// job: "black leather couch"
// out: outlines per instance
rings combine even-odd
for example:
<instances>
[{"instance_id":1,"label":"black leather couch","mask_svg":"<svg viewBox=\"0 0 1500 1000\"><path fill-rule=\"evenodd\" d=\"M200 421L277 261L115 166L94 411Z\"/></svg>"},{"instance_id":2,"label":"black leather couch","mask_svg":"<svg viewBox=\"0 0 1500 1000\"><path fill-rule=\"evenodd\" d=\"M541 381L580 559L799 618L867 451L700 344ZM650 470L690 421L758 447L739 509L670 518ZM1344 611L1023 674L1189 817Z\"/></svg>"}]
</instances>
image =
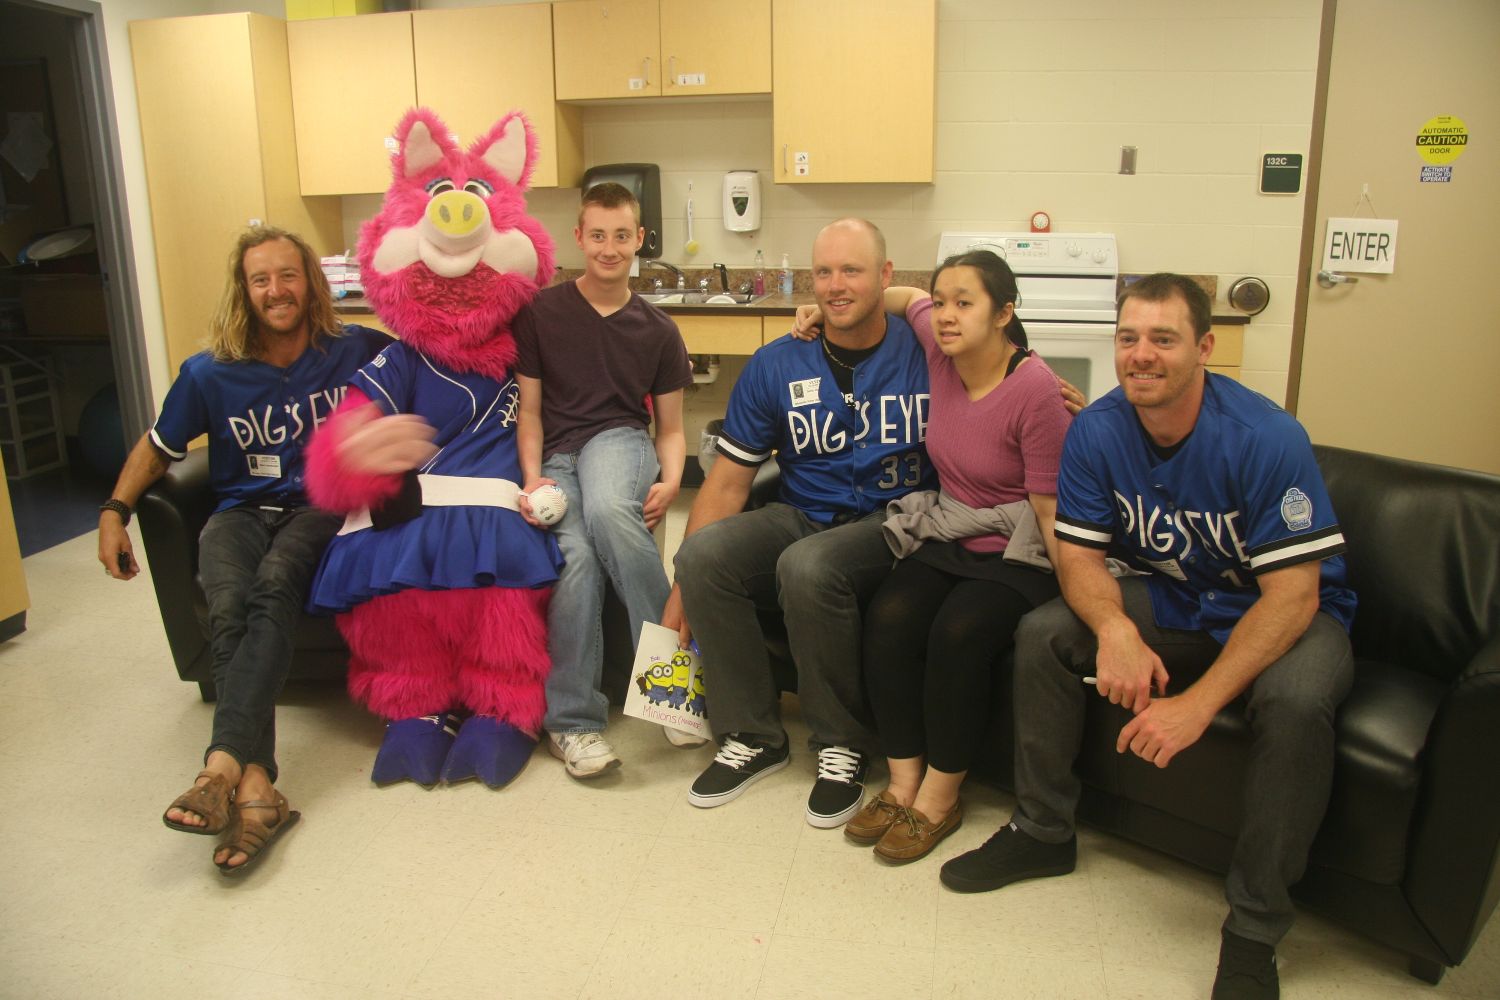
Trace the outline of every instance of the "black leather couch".
<instances>
[{"instance_id":1,"label":"black leather couch","mask_svg":"<svg viewBox=\"0 0 1500 1000\"><path fill-rule=\"evenodd\" d=\"M1412 975L1432 983L1464 959L1495 907L1500 888L1500 797L1489 783L1500 760L1500 478L1322 446L1314 448L1348 543L1347 564L1360 606L1351 636L1357 663L1356 683L1340 711L1331 802L1295 896L1300 902L1406 954ZM1239 794L1249 741L1248 725L1237 704L1223 710L1203 738L1163 771L1113 747L1126 713L1098 698L1091 705L1078 770L1085 786L1079 814L1089 824L1219 872L1227 870L1241 813ZM1013 751L1010 663L1007 657L977 772L1008 790L1012 787ZM795 684L784 629L764 612L767 641L787 691ZM774 482L760 481L751 502L774 496Z\"/></svg>"},{"instance_id":2,"label":"black leather couch","mask_svg":"<svg viewBox=\"0 0 1500 1000\"><path fill-rule=\"evenodd\" d=\"M198 449L174 465L142 498L136 513L173 661L182 680L197 684L204 702L215 700L208 636L206 601L198 581L198 537L215 503L210 486L206 449ZM295 636L295 649L289 675L290 680L340 680L345 674L349 651L331 618L303 615ZM633 652L625 609L610 589L603 617L608 687L616 704L622 701Z\"/></svg>"},{"instance_id":3,"label":"black leather couch","mask_svg":"<svg viewBox=\"0 0 1500 1000\"><path fill-rule=\"evenodd\" d=\"M1330 805L1296 896L1300 902L1408 955L1411 974L1433 983L1466 956L1500 896L1500 798L1489 783L1500 757L1500 478L1328 447L1315 449L1348 543L1347 564L1360 604L1352 635L1357 662L1356 683L1339 716L1335 775ZM1091 824L1213 870L1226 871L1240 819L1239 785L1249 738L1245 719L1233 704L1221 713L1204 737L1163 771L1113 749L1122 711L1100 700L1092 703L1079 767L1085 789L1080 813ZM178 673L211 695L202 605L195 581L197 532L211 507L201 454L179 464L140 503L141 528ZM341 675L346 653L329 621L303 621L292 676ZM1007 662L978 771L1004 787L1011 785L1013 743ZM607 685L618 699L628 675L629 645L623 614L613 600L607 612ZM784 690L795 688L794 666L774 611L762 619ZM775 496L773 464L756 480L753 503Z\"/></svg>"}]
</instances>

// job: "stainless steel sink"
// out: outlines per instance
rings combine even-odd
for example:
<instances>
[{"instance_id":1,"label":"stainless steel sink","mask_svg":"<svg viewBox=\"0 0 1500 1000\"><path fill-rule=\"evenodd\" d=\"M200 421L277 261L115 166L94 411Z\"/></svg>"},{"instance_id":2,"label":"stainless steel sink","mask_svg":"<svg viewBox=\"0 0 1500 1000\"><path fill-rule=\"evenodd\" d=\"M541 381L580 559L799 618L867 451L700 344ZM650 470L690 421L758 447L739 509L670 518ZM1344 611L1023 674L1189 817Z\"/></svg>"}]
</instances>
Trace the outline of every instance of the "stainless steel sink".
<instances>
[{"instance_id":1,"label":"stainless steel sink","mask_svg":"<svg viewBox=\"0 0 1500 1000\"><path fill-rule=\"evenodd\" d=\"M641 298L647 302L659 305L680 305L714 307L720 307L728 309L753 305L767 299L769 295L755 295L751 293L718 293L693 290L664 290L659 292L649 292L639 293Z\"/></svg>"}]
</instances>

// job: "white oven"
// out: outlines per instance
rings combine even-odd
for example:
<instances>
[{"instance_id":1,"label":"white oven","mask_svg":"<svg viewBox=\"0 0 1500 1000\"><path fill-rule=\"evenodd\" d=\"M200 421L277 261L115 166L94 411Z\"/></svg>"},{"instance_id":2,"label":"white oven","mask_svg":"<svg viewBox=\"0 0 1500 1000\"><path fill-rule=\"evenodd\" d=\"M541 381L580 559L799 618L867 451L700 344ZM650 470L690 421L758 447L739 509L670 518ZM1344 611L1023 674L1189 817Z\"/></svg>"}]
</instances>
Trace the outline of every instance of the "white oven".
<instances>
[{"instance_id":1,"label":"white oven","mask_svg":"<svg viewBox=\"0 0 1500 1000\"><path fill-rule=\"evenodd\" d=\"M1025 327L1029 343L1058 374L1084 391L1090 401L1100 398L1117 384L1114 368L1115 297L1118 274L1117 242L1112 234L1089 234L949 231L941 235L937 262L970 249L990 249L1006 260L1016 275L1020 296L1016 310Z\"/></svg>"}]
</instances>

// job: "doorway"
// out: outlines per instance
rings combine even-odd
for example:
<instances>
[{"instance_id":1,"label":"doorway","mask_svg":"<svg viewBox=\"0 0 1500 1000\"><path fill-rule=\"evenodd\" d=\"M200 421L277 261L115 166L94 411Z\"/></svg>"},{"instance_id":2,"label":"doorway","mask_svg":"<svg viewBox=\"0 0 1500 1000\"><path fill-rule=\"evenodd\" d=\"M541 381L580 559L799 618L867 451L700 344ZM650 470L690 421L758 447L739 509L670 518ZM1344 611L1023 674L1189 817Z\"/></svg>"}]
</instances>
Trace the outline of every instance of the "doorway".
<instances>
[{"instance_id":1,"label":"doorway","mask_svg":"<svg viewBox=\"0 0 1500 1000\"><path fill-rule=\"evenodd\" d=\"M108 496L128 445L143 432L151 407L131 260L100 5L76 0L43 3L0 0L6 30L0 37L0 445L23 556L95 530L100 500Z\"/></svg>"},{"instance_id":2,"label":"doorway","mask_svg":"<svg viewBox=\"0 0 1500 1000\"><path fill-rule=\"evenodd\" d=\"M1288 404L1315 442L1500 474L1500 394L1494 387L1500 367L1500 300L1493 291L1489 249L1500 210L1500 159L1495 156L1500 106L1493 59L1500 44L1500 7L1491 0L1457 0L1415 6L1406 0L1326 1L1299 281ZM1318 283L1330 218L1395 220L1398 225L1393 273L1343 273L1337 266ZM1439 157L1424 138L1434 134L1464 139Z\"/></svg>"}]
</instances>

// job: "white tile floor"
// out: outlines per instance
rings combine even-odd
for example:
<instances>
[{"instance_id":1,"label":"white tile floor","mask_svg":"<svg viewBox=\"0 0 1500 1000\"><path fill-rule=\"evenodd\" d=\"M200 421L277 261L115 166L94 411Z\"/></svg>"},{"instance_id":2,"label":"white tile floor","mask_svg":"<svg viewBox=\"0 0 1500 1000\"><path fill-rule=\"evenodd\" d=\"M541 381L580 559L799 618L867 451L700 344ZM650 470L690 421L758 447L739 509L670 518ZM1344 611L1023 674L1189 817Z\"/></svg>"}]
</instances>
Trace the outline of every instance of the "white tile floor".
<instances>
[{"instance_id":1,"label":"white tile floor","mask_svg":"<svg viewBox=\"0 0 1500 1000\"><path fill-rule=\"evenodd\" d=\"M895 869L800 818L814 763L806 752L736 803L706 812L688 806L684 791L710 752L673 750L649 724L617 719L609 732L626 766L593 785L574 781L542 750L511 788L374 788L367 776L383 727L333 688L290 690L279 715L284 788L305 819L243 883L220 878L209 862L212 840L167 831L158 815L192 778L211 714L172 669L148 580L117 584L98 571L92 537L83 537L25 560L32 605L27 633L0 646L0 998L77 998L570 998L1101 997L1205 997L1211 981L1222 909L1218 878L1119 840L1084 831L1077 874L972 897L946 892L935 878L940 860L976 846L1009 814L1009 797L983 786L968 789L966 824L927 861ZM1303 915L1280 950L1286 998L1500 997L1500 932L1492 922L1468 959L1435 989L1408 978L1401 957L1315 916ZM805 734L791 698L786 706L796 748ZM677 510L668 539L682 533Z\"/></svg>"}]
</instances>

